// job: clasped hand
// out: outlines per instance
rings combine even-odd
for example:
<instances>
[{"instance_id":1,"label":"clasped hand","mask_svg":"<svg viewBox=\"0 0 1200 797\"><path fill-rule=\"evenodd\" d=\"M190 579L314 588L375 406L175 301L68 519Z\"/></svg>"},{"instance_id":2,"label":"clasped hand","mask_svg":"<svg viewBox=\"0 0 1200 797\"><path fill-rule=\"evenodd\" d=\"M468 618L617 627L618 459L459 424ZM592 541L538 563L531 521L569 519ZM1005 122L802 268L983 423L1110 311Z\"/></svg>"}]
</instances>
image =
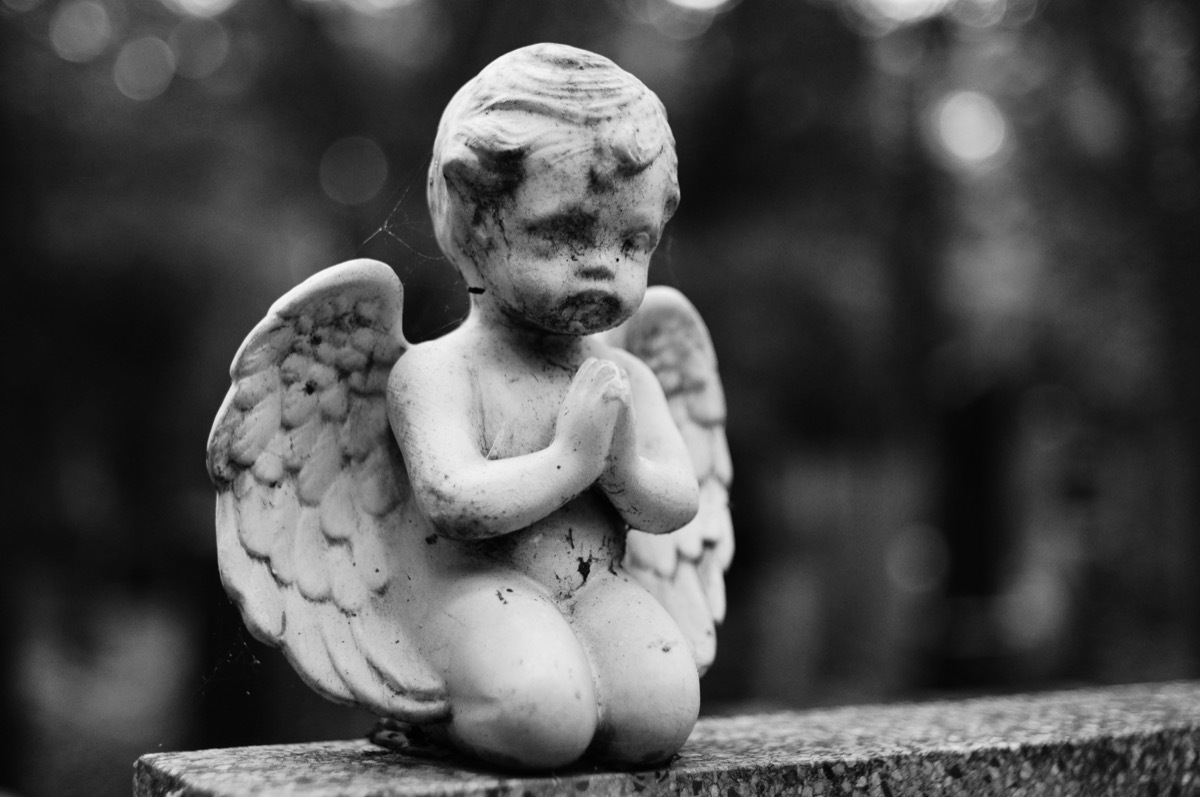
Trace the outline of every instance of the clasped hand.
<instances>
[{"instance_id":1,"label":"clasped hand","mask_svg":"<svg viewBox=\"0 0 1200 797\"><path fill-rule=\"evenodd\" d=\"M620 489L632 466L637 450L631 383L627 372L614 362L591 357L582 364L575 375L560 408L556 423L555 442L562 446L567 457L581 469L589 483L597 481L606 492Z\"/></svg>"}]
</instances>

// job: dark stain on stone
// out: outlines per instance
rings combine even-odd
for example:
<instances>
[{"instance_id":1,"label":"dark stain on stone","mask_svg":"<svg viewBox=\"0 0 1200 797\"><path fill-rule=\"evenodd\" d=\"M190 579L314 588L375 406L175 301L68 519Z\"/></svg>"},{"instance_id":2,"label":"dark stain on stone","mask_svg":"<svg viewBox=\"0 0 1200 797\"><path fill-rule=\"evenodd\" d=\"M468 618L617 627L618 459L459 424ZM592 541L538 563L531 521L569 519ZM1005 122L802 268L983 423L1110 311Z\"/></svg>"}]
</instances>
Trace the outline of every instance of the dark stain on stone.
<instances>
[{"instance_id":1,"label":"dark stain on stone","mask_svg":"<svg viewBox=\"0 0 1200 797\"><path fill-rule=\"evenodd\" d=\"M481 295L485 293L485 288L481 287L469 286L467 289L468 293L474 295Z\"/></svg>"},{"instance_id":2,"label":"dark stain on stone","mask_svg":"<svg viewBox=\"0 0 1200 797\"><path fill-rule=\"evenodd\" d=\"M424 540L427 544L432 545L437 542L437 534L429 534Z\"/></svg>"},{"instance_id":3,"label":"dark stain on stone","mask_svg":"<svg viewBox=\"0 0 1200 797\"><path fill-rule=\"evenodd\" d=\"M582 69L587 65L576 55L566 52L541 52L537 57L549 64L563 69L574 68Z\"/></svg>"},{"instance_id":4,"label":"dark stain on stone","mask_svg":"<svg viewBox=\"0 0 1200 797\"><path fill-rule=\"evenodd\" d=\"M577 559L578 563L578 570L583 580L585 584L590 574L592 562L591 558L585 559L582 556Z\"/></svg>"},{"instance_id":5,"label":"dark stain on stone","mask_svg":"<svg viewBox=\"0 0 1200 797\"><path fill-rule=\"evenodd\" d=\"M593 247L595 243L598 218L596 214L575 206L534 221L526 225L526 232L539 238L556 247L566 247L580 251Z\"/></svg>"},{"instance_id":6,"label":"dark stain on stone","mask_svg":"<svg viewBox=\"0 0 1200 797\"><path fill-rule=\"evenodd\" d=\"M503 594L500 590L496 590L496 594L501 603L507 605L507 601Z\"/></svg>"},{"instance_id":7,"label":"dark stain on stone","mask_svg":"<svg viewBox=\"0 0 1200 797\"><path fill-rule=\"evenodd\" d=\"M528 153L527 148L520 147L514 149L492 152L481 150L474 150L488 178L489 198L502 199L511 196L525 179L525 161Z\"/></svg>"},{"instance_id":8,"label":"dark stain on stone","mask_svg":"<svg viewBox=\"0 0 1200 797\"><path fill-rule=\"evenodd\" d=\"M614 186L613 176L611 172L598 170L594 165L589 168L588 179L588 189L590 193L607 193L613 190Z\"/></svg>"}]
</instances>

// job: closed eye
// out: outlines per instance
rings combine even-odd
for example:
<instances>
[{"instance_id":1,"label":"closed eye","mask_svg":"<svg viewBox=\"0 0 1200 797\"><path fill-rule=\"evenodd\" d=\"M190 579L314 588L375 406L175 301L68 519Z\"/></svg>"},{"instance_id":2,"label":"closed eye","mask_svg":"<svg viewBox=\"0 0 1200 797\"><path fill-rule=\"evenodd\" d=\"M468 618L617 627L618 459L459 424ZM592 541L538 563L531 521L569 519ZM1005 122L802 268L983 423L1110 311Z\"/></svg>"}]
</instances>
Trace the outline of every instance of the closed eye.
<instances>
[{"instance_id":1,"label":"closed eye","mask_svg":"<svg viewBox=\"0 0 1200 797\"><path fill-rule=\"evenodd\" d=\"M549 214L533 220L526 225L527 232L552 244L575 246L594 244L598 220L596 215L577 208L570 208L563 211Z\"/></svg>"},{"instance_id":2,"label":"closed eye","mask_svg":"<svg viewBox=\"0 0 1200 797\"><path fill-rule=\"evenodd\" d=\"M649 231L643 230L634 233L626 237L623 247L627 253L649 253L653 251L657 244L657 238Z\"/></svg>"}]
</instances>

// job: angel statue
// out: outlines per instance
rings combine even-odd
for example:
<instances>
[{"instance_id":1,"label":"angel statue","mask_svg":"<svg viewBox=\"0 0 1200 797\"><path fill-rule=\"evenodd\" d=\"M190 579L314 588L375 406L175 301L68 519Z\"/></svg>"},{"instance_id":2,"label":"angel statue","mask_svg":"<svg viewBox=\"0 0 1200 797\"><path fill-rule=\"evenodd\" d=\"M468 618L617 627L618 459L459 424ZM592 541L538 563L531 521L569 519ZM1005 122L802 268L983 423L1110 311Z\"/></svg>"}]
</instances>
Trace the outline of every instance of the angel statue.
<instances>
[{"instance_id":1,"label":"angel statue","mask_svg":"<svg viewBox=\"0 0 1200 797\"><path fill-rule=\"evenodd\" d=\"M724 431L724 399L709 333L692 305L672 288L647 288L648 262L679 199L674 142L661 101L641 82L603 57L563 45L539 44L507 53L455 94L441 119L429 173L428 197L438 243L469 287L470 311L460 326L438 339L411 346L401 333L402 287L392 269L377 261L355 260L321 271L280 298L244 341L231 367L232 384L208 439L208 468L216 489L220 577L255 637L282 650L309 686L331 700L363 707L434 743L506 768L556 769L586 758L619 768L662 764L684 744L699 714L699 678L715 657L714 627L726 612L723 579L734 548L727 500L731 469Z\"/></svg>"}]
</instances>

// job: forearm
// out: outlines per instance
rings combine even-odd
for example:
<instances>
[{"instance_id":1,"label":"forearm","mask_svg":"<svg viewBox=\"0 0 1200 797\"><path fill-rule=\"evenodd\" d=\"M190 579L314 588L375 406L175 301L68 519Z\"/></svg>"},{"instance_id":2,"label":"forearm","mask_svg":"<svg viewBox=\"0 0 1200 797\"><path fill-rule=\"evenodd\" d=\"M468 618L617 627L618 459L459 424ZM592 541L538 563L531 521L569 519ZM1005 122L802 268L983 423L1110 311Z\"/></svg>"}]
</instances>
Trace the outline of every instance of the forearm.
<instances>
[{"instance_id":1,"label":"forearm","mask_svg":"<svg viewBox=\"0 0 1200 797\"><path fill-rule=\"evenodd\" d=\"M545 449L522 456L495 460L484 460L440 472L435 471L413 481L414 492L419 506L439 534L458 539L481 539L510 533L527 527L549 515L585 490L595 481L595 474L588 474L563 452L561 444L553 443Z\"/></svg>"},{"instance_id":2,"label":"forearm","mask_svg":"<svg viewBox=\"0 0 1200 797\"><path fill-rule=\"evenodd\" d=\"M635 456L625 467L615 467L601 479L600 484L616 509L632 528L651 533L666 533L680 528L694 518L698 508L698 485L689 463L657 462L642 456Z\"/></svg>"}]
</instances>

